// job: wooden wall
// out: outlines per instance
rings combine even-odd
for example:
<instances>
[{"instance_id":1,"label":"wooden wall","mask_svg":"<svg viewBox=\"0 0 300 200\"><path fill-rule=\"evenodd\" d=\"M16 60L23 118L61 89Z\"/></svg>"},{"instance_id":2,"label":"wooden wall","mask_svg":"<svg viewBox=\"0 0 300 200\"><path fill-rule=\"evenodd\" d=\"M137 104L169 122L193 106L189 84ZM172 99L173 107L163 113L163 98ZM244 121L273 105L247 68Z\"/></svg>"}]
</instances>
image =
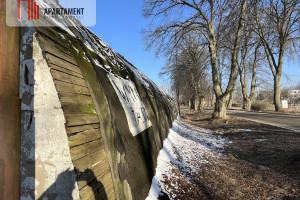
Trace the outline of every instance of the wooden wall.
<instances>
[{"instance_id":1,"label":"wooden wall","mask_svg":"<svg viewBox=\"0 0 300 200\"><path fill-rule=\"evenodd\" d=\"M55 28L51 27L45 28L37 27L37 35L43 49L59 96L66 121L66 129L68 137L71 156L76 172L78 185L81 199L116 199L111 172L104 148L104 142L100 133L100 122L97 114L94 105L90 92L79 66L70 51L70 45L60 36Z\"/></svg>"}]
</instances>

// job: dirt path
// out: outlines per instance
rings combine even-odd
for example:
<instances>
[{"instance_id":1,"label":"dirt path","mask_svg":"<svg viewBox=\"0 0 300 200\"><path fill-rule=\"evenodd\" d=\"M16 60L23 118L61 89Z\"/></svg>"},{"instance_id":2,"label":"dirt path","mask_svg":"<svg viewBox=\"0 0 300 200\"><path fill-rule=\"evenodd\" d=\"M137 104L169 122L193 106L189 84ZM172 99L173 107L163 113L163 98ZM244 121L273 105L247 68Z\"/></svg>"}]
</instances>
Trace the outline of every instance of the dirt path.
<instances>
[{"instance_id":1,"label":"dirt path","mask_svg":"<svg viewBox=\"0 0 300 200\"><path fill-rule=\"evenodd\" d=\"M300 199L300 133L291 131L270 126L233 118L225 120L210 120L210 113L198 114L184 110L181 119L174 122L171 130L169 136L164 143L164 148L161 152L158 161L157 173L153 180L152 187L149 194L149 197L154 190L161 190L159 199L273 199ZM162 153L166 156L161 157Z\"/></svg>"}]
</instances>

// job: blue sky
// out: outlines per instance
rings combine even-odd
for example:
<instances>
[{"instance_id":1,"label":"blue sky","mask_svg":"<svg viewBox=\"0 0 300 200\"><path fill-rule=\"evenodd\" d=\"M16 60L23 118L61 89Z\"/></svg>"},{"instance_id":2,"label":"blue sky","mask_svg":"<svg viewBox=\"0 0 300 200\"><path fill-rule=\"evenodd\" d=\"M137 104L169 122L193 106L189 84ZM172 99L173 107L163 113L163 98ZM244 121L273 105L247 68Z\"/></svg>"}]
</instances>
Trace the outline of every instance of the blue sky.
<instances>
[{"instance_id":1,"label":"blue sky","mask_svg":"<svg viewBox=\"0 0 300 200\"><path fill-rule=\"evenodd\" d=\"M142 12L143 0L132 0L128 1L116 0L102 1L97 0L97 19L95 27L87 27L92 31L114 50L122 55L137 68L158 85L162 85L162 81L158 74L162 66L166 63L163 57L159 58L155 56L154 51L146 51L141 32L148 24L147 20L143 17Z\"/></svg>"},{"instance_id":2,"label":"blue sky","mask_svg":"<svg viewBox=\"0 0 300 200\"><path fill-rule=\"evenodd\" d=\"M162 55L160 58L155 57L154 50L150 51L146 51L144 42L142 39L143 35L141 33L142 29L146 27L149 22L142 15L143 0L129 0L131 1L113 0L106 1L102 0L97 0L97 16L96 25L93 27L89 27L92 31L113 49L122 55L158 85L164 84L163 80L157 75L165 64L165 60ZM300 66L297 61L291 62L286 59L284 66L284 73L288 75L290 79L288 80L283 77L282 84L285 87L290 87L300 82Z\"/></svg>"}]
</instances>

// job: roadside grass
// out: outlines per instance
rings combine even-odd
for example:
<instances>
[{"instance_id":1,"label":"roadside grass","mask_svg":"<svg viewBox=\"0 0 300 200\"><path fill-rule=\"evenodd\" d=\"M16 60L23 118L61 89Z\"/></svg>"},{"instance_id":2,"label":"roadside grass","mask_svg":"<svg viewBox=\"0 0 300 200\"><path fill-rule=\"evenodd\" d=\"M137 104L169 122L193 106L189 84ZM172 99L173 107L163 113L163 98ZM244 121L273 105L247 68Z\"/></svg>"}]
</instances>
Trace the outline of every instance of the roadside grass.
<instances>
[{"instance_id":1,"label":"roadside grass","mask_svg":"<svg viewBox=\"0 0 300 200\"><path fill-rule=\"evenodd\" d=\"M168 139L173 142L169 146L173 148L178 158L175 162L170 162L168 173L162 174L163 178L159 181L159 186L161 190L161 196L157 199L176 199L185 200L196 199L209 200L214 199L218 200L225 199L231 200L242 199L280 199L289 200L300 199L300 136L298 132L245 120L239 118L231 117L222 120L211 118L212 111L200 113L190 110L184 107L179 120L182 125L179 130L180 136L175 141L168 135ZM215 138L217 142L224 141L222 146L216 149L214 143L209 142L211 138Z\"/></svg>"},{"instance_id":2,"label":"roadside grass","mask_svg":"<svg viewBox=\"0 0 300 200\"><path fill-rule=\"evenodd\" d=\"M282 109L281 111L277 112L275 112L275 108L273 104L269 102L263 101L253 101L251 107L251 111L261 112L270 113L274 113L290 115L300 115L300 107L293 107L293 106L286 109ZM243 110L241 106L239 107L235 106L230 109L232 110Z\"/></svg>"},{"instance_id":3,"label":"roadside grass","mask_svg":"<svg viewBox=\"0 0 300 200\"><path fill-rule=\"evenodd\" d=\"M251 106L251 110L256 111L260 111L264 112L273 110L274 112L274 106L269 104L268 102L262 101L255 101L253 102L252 102Z\"/></svg>"}]
</instances>

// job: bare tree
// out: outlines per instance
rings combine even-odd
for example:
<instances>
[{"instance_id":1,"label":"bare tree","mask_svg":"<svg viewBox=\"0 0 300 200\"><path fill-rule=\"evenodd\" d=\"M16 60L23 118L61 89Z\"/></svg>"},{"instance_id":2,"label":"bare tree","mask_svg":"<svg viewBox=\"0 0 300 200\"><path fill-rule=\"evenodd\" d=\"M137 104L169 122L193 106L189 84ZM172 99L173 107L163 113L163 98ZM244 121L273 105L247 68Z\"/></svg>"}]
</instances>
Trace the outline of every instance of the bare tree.
<instances>
[{"instance_id":1,"label":"bare tree","mask_svg":"<svg viewBox=\"0 0 300 200\"><path fill-rule=\"evenodd\" d=\"M182 42L179 46L176 55L169 57L169 61L167 66L163 68L162 72L159 74L163 75L167 74L172 77L173 87L176 88L177 84L177 69L179 72L179 86L181 95L185 102L189 102L190 108L202 112L204 107L204 100L209 88L207 79L208 77L207 68L209 59L208 51L206 47L201 44L200 39L196 35L191 33L185 36Z\"/></svg>"},{"instance_id":2,"label":"bare tree","mask_svg":"<svg viewBox=\"0 0 300 200\"><path fill-rule=\"evenodd\" d=\"M251 110L251 104L255 94L255 89L257 85L256 83L257 79L257 69L259 62L263 59L260 51L262 45L261 44L260 39L255 33L253 16L250 11L246 17L247 24L243 32L243 34L240 51L240 55L238 65L238 69L240 80L242 90L243 100L243 109L246 109L247 111ZM250 90L248 87L248 80L250 80Z\"/></svg>"},{"instance_id":3,"label":"bare tree","mask_svg":"<svg viewBox=\"0 0 300 200\"><path fill-rule=\"evenodd\" d=\"M213 87L216 98L216 102L213 117L216 118L222 118L226 117L226 109L230 94L234 88L237 76L237 63L240 44L240 40L244 26L244 18L247 6L247 0L241 0L231 1L227 0L221 1L206 0L208 1L192 0L145 0L145 6L144 13L145 17L153 17L153 20L157 19L160 21L157 25L153 23L150 25L148 31L146 31L146 38L149 46L156 45L158 50L157 53L166 52L171 46L175 46L181 41L182 37L192 31L196 31L205 38L209 50ZM222 31L219 27L225 17L231 17L236 23L232 30L233 39L230 69L230 75L226 89L223 91L219 80L218 63L218 57L217 53L218 49L218 38ZM230 3L236 3L234 5Z\"/></svg>"},{"instance_id":4,"label":"bare tree","mask_svg":"<svg viewBox=\"0 0 300 200\"><path fill-rule=\"evenodd\" d=\"M283 68L284 58L288 52L288 49L293 50L299 48L300 20L300 0L268 0L266 1L258 1L255 14L256 20L256 24L257 32L262 42L273 77L274 81L274 102L276 111L280 111L282 107L280 98L281 94L281 79L283 72Z\"/></svg>"},{"instance_id":5,"label":"bare tree","mask_svg":"<svg viewBox=\"0 0 300 200\"><path fill-rule=\"evenodd\" d=\"M246 57L247 55L248 47L243 48L242 54L241 57L241 63L239 63L239 69L240 82L242 87L243 101L243 109L245 109L248 111L252 110L251 109L251 103L254 97L255 93L257 74L256 70L258 65L259 57L259 53L260 43L259 43L255 45L255 48L253 54L253 60L248 62ZM248 95L248 81L247 83L248 75L248 71L252 72L251 73L251 78L250 91Z\"/></svg>"}]
</instances>

